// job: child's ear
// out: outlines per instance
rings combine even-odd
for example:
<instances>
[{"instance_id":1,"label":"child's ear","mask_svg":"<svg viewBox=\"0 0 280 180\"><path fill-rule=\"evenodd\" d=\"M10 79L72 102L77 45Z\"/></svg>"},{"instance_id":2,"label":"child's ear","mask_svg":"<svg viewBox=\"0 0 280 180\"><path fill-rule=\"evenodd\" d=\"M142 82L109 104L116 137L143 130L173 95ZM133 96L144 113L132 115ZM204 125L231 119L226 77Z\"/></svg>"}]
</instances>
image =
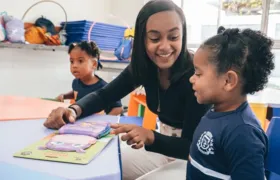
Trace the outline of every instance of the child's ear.
<instances>
[{"instance_id":1,"label":"child's ear","mask_svg":"<svg viewBox=\"0 0 280 180\"><path fill-rule=\"evenodd\" d=\"M97 65L97 60L98 59L94 58L92 60L93 63L92 64L94 69L96 69L98 64Z\"/></svg>"},{"instance_id":2,"label":"child's ear","mask_svg":"<svg viewBox=\"0 0 280 180\"><path fill-rule=\"evenodd\" d=\"M239 77L237 73L235 71L229 70L225 75L225 87L224 85L225 90L229 92L230 91L231 91L238 85Z\"/></svg>"}]
</instances>

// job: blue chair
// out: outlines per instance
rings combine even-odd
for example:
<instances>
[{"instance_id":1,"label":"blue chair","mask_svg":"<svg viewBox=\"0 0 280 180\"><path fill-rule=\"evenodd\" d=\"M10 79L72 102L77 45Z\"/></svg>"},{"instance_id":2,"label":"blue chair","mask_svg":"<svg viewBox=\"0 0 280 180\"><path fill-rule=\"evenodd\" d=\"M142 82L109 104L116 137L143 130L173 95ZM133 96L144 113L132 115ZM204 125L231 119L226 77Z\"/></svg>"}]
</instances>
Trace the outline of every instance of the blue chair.
<instances>
[{"instance_id":1,"label":"blue chair","mask_svg":"<svg viewBox=\"0 0 280 180\"><path fill-rule=\"evenodd\" d=\"M277 173L270 172L269 176L268 176L267 180L280 180L280 175L276 174Z\"/></svg>"},{"instance_id":2,"label":"blue chair","mask_svg":"<svg viewBox=\"0 0 280 180\"><path fill-rule=\"evenodd\" d=\"M275 180L279 179L280 180L280 164L279 166L280 160L280 117L273 117L270 122L269 126L266 133L268 137L268 155L265 164L266 171L267 170L272 173L269 177L268 179L271 180Z\"/></svg>"}]
</instances>

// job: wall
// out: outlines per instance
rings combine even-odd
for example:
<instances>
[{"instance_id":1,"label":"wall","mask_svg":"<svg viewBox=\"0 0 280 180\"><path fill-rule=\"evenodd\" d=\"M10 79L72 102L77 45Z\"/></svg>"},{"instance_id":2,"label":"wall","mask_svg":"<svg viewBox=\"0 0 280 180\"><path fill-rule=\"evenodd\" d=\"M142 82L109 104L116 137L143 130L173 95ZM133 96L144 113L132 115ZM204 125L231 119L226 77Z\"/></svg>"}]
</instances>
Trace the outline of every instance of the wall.
<instances>
[{"instance_id":1,"label":"wall","mask_svg":"<svg viewBox=\"0 0 280 180\"><path fill-rule=\"evenodd\" d=\"M68 21L79 20L92 20L96 21L109 23L113 24L124 25L123 20L130 26L134 26L137 15L139 11L147 0L54 0L63 6L67 13ZM65 17L62 9L58 5L48 2L44 2L46 3L41 3L35 6L29 11L24 19L25 22L33 22L42 15L49 19L55 23L55 25L59 25L61 21L65 21ZM9 0L1 5L0 11L5 11L17 18L21 19L26 10L35 3L40 0L26 0L22 1L16 0Z\"/></svg>"},{"instance_id":2,"label":"wall","mask_svg":"<svg viewBox=\"0 0 280 180\"><path fill-rule=\"evenodd\" d=\"M134 26L135 24L136 18L140 10L143 6L145 2L143 1L145 0L111 0L111 14L116 17L115 18L111 17L107 18L107 22L114 24L125 25L122 21L123 20L127 24L130 26Z\"/></svg>"},{"instance_id":3,"label":"wall","mask_svg":"<svg viewBox=\"0 0 280 180\"><path fill-rule=\"evenodd\" d=\"M111 0L54 0L63 6L67 13L68 19L69 21L76 20L82 20L84 19L105 22L110 10L111 6L110 7ZM33 22L39 17L43 15L44 16L52 21L58 26L61 21L65 21L65 17L63 11L60 7L53 3L48 2L44 2L37 5L32 8L27 14L24 20L26 22ZM32 5L40 0L10 0L1 3L0 11L5 11L9 14L17 18L21 19L26 10Z\"/></svg>"},{"instance_id":4,"label":"wall","mask_svg":"<svg viewBox=\"0 0 280 180\"><path fill-rule=\"evenodd\" d=\"M65 93L70 91L72 87L71 87L73 78L74 78L70 72L69 65L69 57L65 51L39 51L27 49L17 49L1 48L0 51L1 56L6 58L0 58L0 75L1 79L0 84L0 95L11 95L35 97L54 98L60 94ZM101 76L105 81L109 82L113 80L121 72L121 68L112 68L114 69L106 68L106 63L103 63L104 69L95 73ZM128 101L128 96L121 101L126 105ZM108 65L111 67L113 65ZM127 64L122 65L126 66Z\"/></svg>"},{"instance_id":5,"label":"wall","mask_svg":"<svg viewBox=\"0 0 280 180\"><path fill-rule=\"evenodd\" d=\"M70 73L67 53L63 51L49 52L51 51L37 51L26 49L16 49L2 48L0 51L1 56L0 63L0 76L2 79L0 82L0 95L15 95L37 97L53 98L61 93L70 91L73 77ZM69 21L86 19L90 20L121 25L124 25L120 19L126 21L129 25L133 26L137 15L144 2L143 0L69 0L54 0L63 6L67 13ZM55 25L59 25L65 19L63 11L60 7L53 3L45 2L33 7L28 13L23 21L28 22L33 22L42 15L54 22ZM16 0L9 0L2 4L0 11L5 11L17 18L21 19L24 13L30 6L39 1L40 0L26 0L22 1ZM109 82L120 73L120 69L116 70L108 68L96 73ZM122 99L123 104L127 105L128 97ZM116 17L109 16L111 15L116 16Z\"/></svg>"}]
</instances>

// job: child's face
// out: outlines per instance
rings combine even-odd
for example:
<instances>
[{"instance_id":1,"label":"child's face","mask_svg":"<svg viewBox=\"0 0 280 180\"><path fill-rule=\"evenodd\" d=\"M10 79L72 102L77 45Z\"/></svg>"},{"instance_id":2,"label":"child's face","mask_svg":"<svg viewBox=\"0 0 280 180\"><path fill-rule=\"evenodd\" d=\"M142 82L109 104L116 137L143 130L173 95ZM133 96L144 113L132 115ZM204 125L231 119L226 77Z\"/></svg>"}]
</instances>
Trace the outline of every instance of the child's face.
<instances>
[{"instance_id":1,"label":"child's face","mask_svg":"<svg viewBox=\"0 0 280 180\"><path fill-rule=\"evenodd\" d=\"M190 78L190 82L191 82L193 86L193 90L195 91L195 95L199 104L214 104L220 101L222 98L224 94L224 80L223 75L219 75L217 74L215 66L211 63L208 60L210 54L208 50L207 49L203 49L199 48L195 53L193 63L194 63L195 71L194 75Z\"/></svg>"},{"instance_id":2,"label":"child's face","mask_svg":"<svg viewBox=\"0 0 280 180\"><path fill-rule=\"evenodd\" d=\"M70 69L75 78L81 79L85 77L86 76L92 75L93 72L97 65L97 59L90 56L84 51L83 51L78 47L77 47L73 49L70 54Z\"/></svg>"}]
</instances>

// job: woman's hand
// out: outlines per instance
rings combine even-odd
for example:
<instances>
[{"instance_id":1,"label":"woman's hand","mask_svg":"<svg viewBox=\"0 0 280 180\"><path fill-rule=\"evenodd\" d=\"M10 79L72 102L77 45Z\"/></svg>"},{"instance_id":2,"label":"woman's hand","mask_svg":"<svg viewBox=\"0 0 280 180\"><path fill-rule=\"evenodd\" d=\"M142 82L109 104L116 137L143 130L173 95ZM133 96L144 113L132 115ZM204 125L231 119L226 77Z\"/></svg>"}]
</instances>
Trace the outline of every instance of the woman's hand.
<instances>
[{"instance_id":1,"label":"woman's hand","mask_svg":"<svg viewBox=\"0 0 280 180\"><path fill-rule=\"evenodd\" d=\"M48 128L54 129L58 129L64 125L65 125L67 121L71 123L74 123L76 119L76 116L75 111L69 108L60 107L58 108L53 110L49 115L47 119L44 123L44 126Z\"/></svg>"},{"instance_id":2,"label":"woman's hand","mask_svg":"<svg viewBox=\"0 0 280 180\"><path fill-rule=\"evenodd\" d=\"M126 141L128 145L132 145L132 148L136 149L140 149L141 148L145 145L148 145L153 144L154 140L154 133L150 130L140 127L136 125L126 124L113 124L112 123L111 128L113 128L112 132L111 130L111 134L115 134L117 135L121 133L127 133L123 135L122 135L121 139L122 141Z\"/></svg>"}]
</instances>

